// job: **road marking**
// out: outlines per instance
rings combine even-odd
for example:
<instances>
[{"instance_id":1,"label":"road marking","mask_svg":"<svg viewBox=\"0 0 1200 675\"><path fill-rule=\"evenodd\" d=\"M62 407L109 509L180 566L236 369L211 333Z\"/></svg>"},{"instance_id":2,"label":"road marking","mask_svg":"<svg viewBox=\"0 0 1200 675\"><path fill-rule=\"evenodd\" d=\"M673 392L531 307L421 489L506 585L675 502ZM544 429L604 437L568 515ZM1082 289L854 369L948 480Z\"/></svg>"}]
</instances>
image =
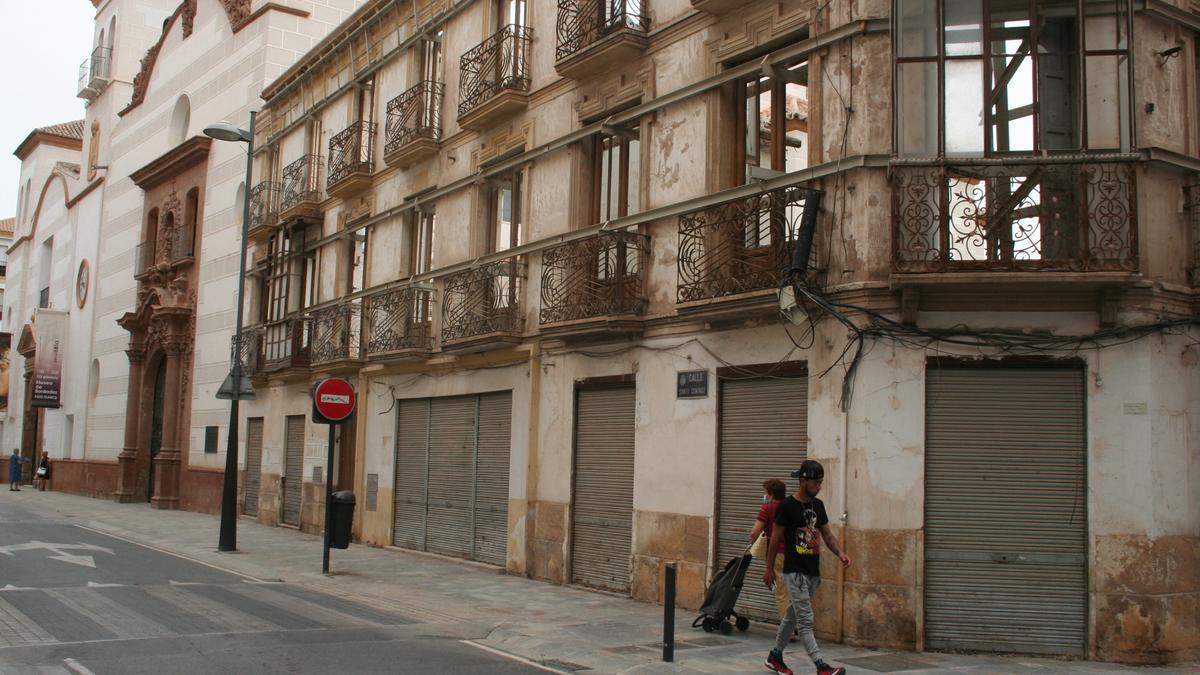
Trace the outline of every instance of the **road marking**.
<instances>
[{"instance_id":1,"label":"road marking","mask_svg":"<svg viewBox=\"0 0 1200 675\"><path fill-rule=\"evenodd\" d=\"M74 524L74 526L91 532L116 539L134 545L191 562L257 582L264 581L256 577L182 554L143 543L126 537L102 530L93 528L78 524Z\"/></svg>"},{"instance_id":2,"label":"road marking","mask_svg":"<svg viewBox=\"0 0 1200 675\"><path fill-rule=\"evenodd\" d=\"M520 656L503 651L469 640L459 640L463 644L469 645L509 660L516 661L547 672L555 673L559 675L572 675L569 672L552 668L545 665Z\"/></svg>"},{"instance_id":3,"label":"road marking","mask_svg":"<svg viewBox=\"0 0 1200 675\"><path fill-rule=\"evenodd\" d=\"M69 550L82 550L102 552L114 555L111 549L89 544L80 543L76 544L61 544L35 541L24 544L18 544L0 547L0 554L12 556L17 551L25 551L43 549L59 554L48 558L51 559L92 568L96 567L93 556L77 555L65 552Z\"/></svg>"},{"instance_id":4,"label":"road marking","mask_svg":"<svg viewBox=\"0 0 1200 675\"><path fill-rule=\"evenodd\" d=\"M92 588L102 588L123 587L125 584L113 583L100 583L92 581L87 581L87 587Z\"/></svg>"},{"instance_id":5,"label":"road marking","mask_svg":"<svg viewBox=\"0 0 1200 675\"><path fill-rule=\"evenodd\" d=\"M11 584L7 584L6 586L0 589L0 591L13 591L34 590L38 590L31 587L21 587L15 586Z\"/></svg>"},{"instance_id":6,"label":"road marking","mask_svg":"<svg viewBox=\"0 0 1200 675\"><path fill-rule=\"evenodd\" d=\"M81 664L73 658L68 658L63 661L66 668L80 675L95 675L95 673Z\"/></svg>"}]
</instances>

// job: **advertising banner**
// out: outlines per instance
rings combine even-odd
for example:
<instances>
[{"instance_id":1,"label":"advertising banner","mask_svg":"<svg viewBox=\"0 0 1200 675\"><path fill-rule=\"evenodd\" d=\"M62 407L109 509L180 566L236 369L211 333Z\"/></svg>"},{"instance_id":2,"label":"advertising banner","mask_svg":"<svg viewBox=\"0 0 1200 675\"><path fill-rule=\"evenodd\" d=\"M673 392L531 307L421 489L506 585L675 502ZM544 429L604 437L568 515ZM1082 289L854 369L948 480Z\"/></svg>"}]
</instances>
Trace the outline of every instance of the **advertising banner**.
<instances>
[{"instance_id":1,"label":"advertising banner","mask_svg":"<svg viewBox=\"0 0 1200 675\"><path fill-rule=\"evenodd\" d=\"M11 333L0 332L0 417L2 417L7 413L8 407L10 354L11 344Z\"/></svg>"},{"instance_id":2,"label":"advertising banner","mask_svg":"<svg viewBox=\"0 0 1200 675\"><path fill-rule=\"evenodd\" d=\"M67 312L39 308L36 315L36 331L35 338L37 347L34 362L32 385L31 406L41 408L61 408L62 374L62 364L66 348Z\"/></svg>"}]
</instances>

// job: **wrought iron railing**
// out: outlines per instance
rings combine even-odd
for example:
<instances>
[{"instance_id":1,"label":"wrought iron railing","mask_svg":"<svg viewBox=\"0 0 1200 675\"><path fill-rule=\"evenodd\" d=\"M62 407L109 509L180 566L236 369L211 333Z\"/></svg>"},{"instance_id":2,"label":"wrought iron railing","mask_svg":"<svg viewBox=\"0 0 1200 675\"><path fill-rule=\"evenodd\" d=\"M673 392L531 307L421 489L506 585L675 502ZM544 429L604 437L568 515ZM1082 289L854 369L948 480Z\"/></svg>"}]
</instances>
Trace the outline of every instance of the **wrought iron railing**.
<instances>
[{"instance_id":1,"label":"wrought iron railing","mask_svg":"<svg viewBox=\"0 0 1200 675\"><path fill-rule=\"evenodd\" d=\"M194 226L186 225L175 229L171 234L169 245L170 262L175 262L187 258L193 257L195 252L195 231Z\"/></svg>"},{"instance_id":2,"label":"wrought iron railing","mask_svg":"<svg viewBox=\"0 0 1200 675\"><path fill-rule=\"evenodd\" d=\"M642 314L646 309L645 274L649 251L649 237L633 231L611 231L546 249L542 254L540 321L542 325L598 317Z\"/></svg>"},{"instance_id":3,"label":"wrought iron railing","mask_svg":"<svg viewBox=\"0 0 1200 675\"><path fill-rule=\"evenodd\" d=\"M355 173L372 173L374 164L373 150L376 124L372 123L358 122L330 138L327 185L334 185Z\"/></svg>"},{"instance_id":4,"label":"wrought iron railing","mask_svg":"<svg viewBox=\"0 0 1200 675\"><path fill-rule=\"evenodd\" d=\"M726 202L680 216L679 236L677 301L682 302L705 300L778 287L791 264L791 248L799 227L809 189L802 186L793 186Z\"/></svg>"},{"instance_id":5,"label":"wrought iron railing","mask_svg":"<svg viewBox=\"0 0 1200 675\"><path fill-rule=\"evenodd\" d=\"M140 276L150 270L156 264L156 256L157 242L153 240L148 240L138 244L135 251L134 272L135 277Z\"/></svg>"},{"instance_id":6,"label":"wrought iron railing","mask_svg":"<svg viewBox=\"0 0 1200 675\"><path fill-rule=\"evenodd\" d=\"M361 339L361 305L357 301L324 308L313 312L311 316L312 326L311 362L315 365L359 358Z\"/></svg>"},{"instance_id":7,"label":"wrought iron railing","mask_svg":"<svg viewBox=\"0 0 1200 675\"><path fill-rule=\"evenodd\" d=\"M231 359L239 359L246 374L251 376L261 373L263 365L263 339L264 331L262 326L243 327L240 337L240 344L238 335L231 336Z\"/></svg>"},{"instance_id":8,"label":"wrought iron railing","mask_svg":"<svg viewBox=\"0 0 1200 675\"><path fill-rule=\"evenodd\" d=\"M386 139L385 153L389 154L414 141L425 139L437 142L441 140L441 126L440 113L444 87L443 83L427 80L419 83L387 103Z\"/></svg>"},{"instance_id":9,"label":"wrought iron railing","mask_svg":"<svg viewBox=\"0 0 1200 675\"><path fill-rule=\"evenodd\" d=\"M261 328L261 362L263 370L278 370L283 368L308 366L309 361L311 337L311 323L297 316L264 324Z\"/></svg>"},{"instance_id":10,"label":"wrought iron railing","mask_svg":"<svg viewBox=\"0 0 1200 675\"><path fill-rule=\"evenodd\" d=\"M512 333L522 331L523 319L521 298L523 273L522 264L515 257L486 264L446 276L442 298L442 342L447 343L489 334L505 332Z\"/></svg>"},{"instance_id":11,"label":"wrought iron railing","mask_svg":"<svg viewBox=\"0 0 1200 675\"><path fill-rule=\"evenodd\" d=\"M502 28L479 45L463 54L461 61L458 116L464 116L503 90L528 91L530 84L528 57L531 49L532 29L526 26L509 25Z\"/></svg>"},{"instance_id":12,"label":"wrought iron railing","mask_svg":"<svg viewBox=\"0 0 1200 675\"><path fill-rule=\"evenodd\" d=\"M642 0L558 0L556 60L562 60L614 33L624 29L645 33L649 27L649 17L643 14Z\"/></svg>"},{"instance_id":13,"label":"wrought iron railing","mask_svg":"<svg viewBox=\"0 0 1200 675\"><path fill-rule=\"evenodd\" d=\"M316 202L320 200L320 188L319 176L321 165L321 157L317 155L306 155L284 167L282 174L279 208L280 213L305 202Z\"/></svg>"},{"instance_id":14,"label":"wrought iron railing","mask_svg":"<svg viewBox=\"0 0 1200 675\"><path fill-rule=\"evenodd\" d=\"M279 192L279 184L271 181L263 181L252 188L248 194L249 206L249 216L248 229L253 230L258 228L274 226L278 222Z\"/></svg>"},{"instance_id":15,"label":"wrought iron railing","mask_svg":"<svg viewBox=\"0 0 1200 675\"><path fill-rule=\"evenodd\" d=\"M106 81L110 79L111 59L111 47L96 47L90 56L83 61L79 67L77 91L82 93L87 89L91 88L100 81Z\"/></svg>"},{"instance_id":16,"label":"wrought iron railing","mask_svg":"<svg viewBox=\"0 0 1200 675\"><path fill-rule=\"evenodd\" d=\"M365 351L368 356L377 356L408 350L429 350L432 345L432 291L425 288L405 287L369 296L364 301L366 320L366 333Z\"/></svg>"},{"instance_id":17,"label":"wrought iron railing","mask_svg":"<svg viewBox=\"0 0 1200 675\"><path fill-rule=\"evenodd\" d=\"M1135 165L1129 162L1067 163L1030 161L1026 163L903 165L893 166L893 270L902 273L939 272L962 270L987 271L1057 270L1064 271L1132 271L1138 268Z\"/></svg>"},{"instance_id":18,"label":"wrought iron railing","mask_svg":"<svg viewBox=\"0 0 1200 675\"><path fill-rule=\"evenodd\" d=\"M1200 285L1200 182L1185 187L1191 225L1192 241L1192 253L1191 276L1193 285ZM1200 175L1193 178L1200 180Z\"/></svg>"}]
</instances>

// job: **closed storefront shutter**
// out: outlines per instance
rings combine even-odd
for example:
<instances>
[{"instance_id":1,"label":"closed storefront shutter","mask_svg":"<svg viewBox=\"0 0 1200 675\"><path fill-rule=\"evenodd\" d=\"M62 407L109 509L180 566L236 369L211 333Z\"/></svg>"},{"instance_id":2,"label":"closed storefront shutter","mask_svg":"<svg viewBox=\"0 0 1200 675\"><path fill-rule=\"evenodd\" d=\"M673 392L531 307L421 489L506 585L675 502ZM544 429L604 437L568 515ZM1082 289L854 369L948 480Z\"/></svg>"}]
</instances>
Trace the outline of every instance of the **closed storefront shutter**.
<instances>
[{"instance_id":1,"label":"closed storefront shutter","mask_svg":"<svg viewBox=\"0 0 1200 675\"><path fill-rule=\"evenodd\" d=\"M286 424L283 499L283 508L282 521L286 524L299 526L301 509L305 428L305 416L287 416Z\"/></svg>"},{"instance_id":2,"label":"closed storefront shutter","mask_svg":"<svg viewBox=\"0 0 1200 675\"><path fill-rule=\"evenodd\" d=\"M720 386L719 444L718 551L717 569L722 569L727 561L744 553L750 542L749 535L762 504L762 482L769 478L777 478L787 483L789 495L794 493L798 482L789 476L806 457L807 421L807 375L799 374L793 377L741 379L722 379ZM755 560L748 570L736 610L740 614L759 619L778 620L778 614L772 592L761 583L764 566L763 561Z\"/></svg>"},{"instance_id":3,"label":"closed storefront shutter","mask_svg":"<svg viewBox=\"0 0 1200 675\"><path fill-rule=\"evenodd\" d=\"M582 389L577 392L575 431L574 483L572 511L572 581L578 584L620 592L629 591L631 563L634 468L635 388Z\"/></svg>"},{"instance_id":4,"label":"closed storefront shutter","mask_svg":"<svg viewBox=\"0 0 1200 675\"><path fill-rule=\"evenodd\" d=\"M506 564L508 484L511 437L511 391L489 394L399 401L395 456L393 545L475 560L502 566Z\"/></svg>"},{"instance_id":5,"label":"closed storefront shutter","mask_svg":"<svg viewBox=\"0 0 1200 675\"><path fill-rule=\"evenodd\" d=\"M477 396L436 398L432 402L428 481L427 536L427 550L446 555L469 557L471 548L471 501L474 480L473 471L475 444L475 424Z\"/></svg>"},{"instance_id":6,"label":"closed storefront shutter","mask_svg":"<svg viewBox=\"0 0 1200 675\"><path fill-rule=\"evenodd\" d=\"M1086 656L1087 650L1087 564L1086 431L1083 370L1074 369L929 368L927 375L925 546L925 586L924 595L926 644L931 648L977 650Z\"/></svg>"},{"instance_id":7,"label":"closed storefront shutter","mask_svg":"<svg viewBox=\"0 0 1200 675\"><path fill-rule=\"evenodd\" d=\"M507 523L512 403L511 391L481 395L479 401L478 442L475 499L474 556L476 560L502 566L506 563Z\"/></svg>"},{"instance_id":8,"label":"closed storefront shutter","mask_svg":"<svg viewBox=\"0 0 1200 675\"><path fill-rule=\"evenodd\" d=\"M244 501L243 512L247 515L256 516L258 512L259 495L261 480L261 461L263 437L263 418L249 418L247 422L246 447L246 467L244 477Z\"/></svg>"},{"instance_id":9,"label":"closed storefront shutter","mask_svg":"<svg viewBox=\"0 0 1200 675\"><path fill-rule=\"evenodd\" d=\"M401 400L399 404L395 467L393 545L422 551L425 545L426 477L430 403L428 399L415 400Z\"/></svg>"}]
</instances>

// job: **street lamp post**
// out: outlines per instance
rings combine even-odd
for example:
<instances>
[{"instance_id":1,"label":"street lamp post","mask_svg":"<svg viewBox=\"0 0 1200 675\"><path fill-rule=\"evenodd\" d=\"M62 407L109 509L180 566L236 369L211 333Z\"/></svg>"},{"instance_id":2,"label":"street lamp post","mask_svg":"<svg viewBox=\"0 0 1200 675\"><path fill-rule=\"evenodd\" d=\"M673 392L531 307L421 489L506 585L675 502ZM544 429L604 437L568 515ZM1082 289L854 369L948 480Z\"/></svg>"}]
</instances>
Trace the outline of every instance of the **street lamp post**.
<instances>
[{"instance_id":1,"label":"street lamp post","mask_svg":"<svg viewBox=\"0 0 1200 675\"><path fill-rule=\"evenodd\" d=\"M251 188L256 110L249 113L249 130L243 130L225 122L210 125L203 130L204 134L216 140L247 143L247 154L241 238L239 252L239 275L235 317L235 329L232 350L232 365L231 370L216 394L216 398L231 400L228 428L226 458L221 507L218 550L224 552L236 551L236 522L237 456L239 416L239 400L254 400L255 394L242 365L242 322L246 269L246 250L250 211L249 198Z\"/></svg>"}]
</instances>

